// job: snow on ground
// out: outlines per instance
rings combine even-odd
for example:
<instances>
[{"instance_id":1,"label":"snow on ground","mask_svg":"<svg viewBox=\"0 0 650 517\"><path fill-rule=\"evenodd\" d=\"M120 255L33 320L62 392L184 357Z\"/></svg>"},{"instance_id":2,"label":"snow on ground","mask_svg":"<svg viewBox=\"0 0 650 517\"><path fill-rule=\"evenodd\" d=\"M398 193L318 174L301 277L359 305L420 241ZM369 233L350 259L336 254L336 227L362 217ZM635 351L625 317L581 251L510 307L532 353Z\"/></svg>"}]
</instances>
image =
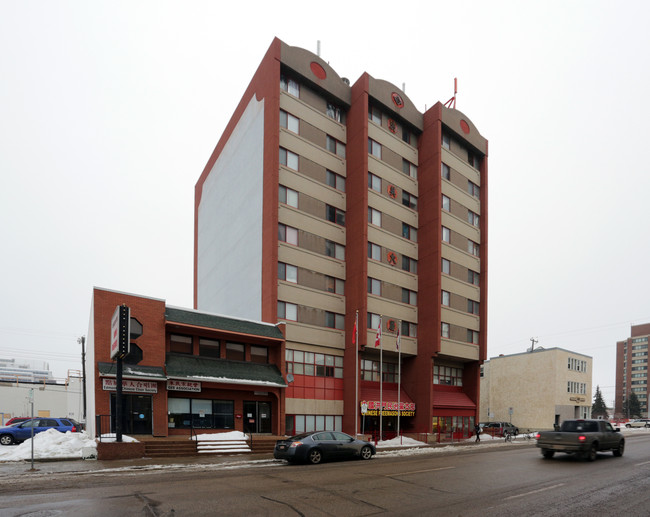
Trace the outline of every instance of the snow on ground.
<instances>
[{"instance_id":1,"label":"snow on ground","mask_svg":"<svg viewBox=\"0 0 650 517\"><path fill-rule=\"evenodd\" d=\"M37 434L34 438L34 459L40 460L49 459L79 459L91 456L92 449L96 449L96 441L88 436L85 432L77 433L68 432L64 434L53 429ZM425 443L404 437L398 437L392 440L382 441L377 444L379 457L409 456L423 454L433 454L447 452L454 449L459 442L440 447L424 447ZM18 445L8 446L0 446L0 462L22 461L31 459L32 444L30 439ZM503 438L493 437L487 434L481 434L480 447L504 446L506 442ZM230 441L238 441L244 439L246 435L237 431L219 434L219 440ZM650 433L650 429L640 428L630 428L620 427L622 434ZM524 439L523 435L518 435L511 445L534 443L534 436L529 440ZM214 434L204 434L196 436L199 441L216 439ZM102 441L115 441L115 435L102 435ZM123 435L123 441L138 441L131 437ZM461 442L468 443L475 441L475 436ZM394 450L380 450L389 448Z\"/></svg>"},{"instance_id":2,"label":"snow on ground","mask_svg":"<svg viewBox=\"0 0 650 517\"><path fill-rule=\"evenodd\" d=\"M35 435L33 439L33 443L34 459L81 459L83 449L88 448L92 448L96 449L96 442L84 432L70 432L62 433L54 429L49 429ZM30 460L32 457L32 439L29 439L18 445L6 446L0 446L0 462L9 461L17 461Z\"/></svg>"}]
</instances>

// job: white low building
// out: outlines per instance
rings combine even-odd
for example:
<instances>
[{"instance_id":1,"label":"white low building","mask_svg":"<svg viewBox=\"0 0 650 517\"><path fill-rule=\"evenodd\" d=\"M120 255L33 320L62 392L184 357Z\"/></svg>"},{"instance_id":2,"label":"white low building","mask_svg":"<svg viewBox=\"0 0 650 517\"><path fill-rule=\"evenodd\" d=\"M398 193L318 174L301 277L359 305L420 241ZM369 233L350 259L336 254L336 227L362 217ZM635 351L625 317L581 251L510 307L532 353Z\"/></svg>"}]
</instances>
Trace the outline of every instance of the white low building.
<instances>
[{"instance_id":1,"label":"white low building","mask_svg":"<svg viewBox=\"0 0 650 517\"><path fill-rule=\"evenodd\" d=\"M532 430L549 429L566 419L579 418L587 418L591 417L592 369L592 357L560 348L540 348L530 352L494 357L484 363L481 372L479 420L482 422L493 421L511 422L522 431L528 429Z\"/></svg>"}]
</instances>

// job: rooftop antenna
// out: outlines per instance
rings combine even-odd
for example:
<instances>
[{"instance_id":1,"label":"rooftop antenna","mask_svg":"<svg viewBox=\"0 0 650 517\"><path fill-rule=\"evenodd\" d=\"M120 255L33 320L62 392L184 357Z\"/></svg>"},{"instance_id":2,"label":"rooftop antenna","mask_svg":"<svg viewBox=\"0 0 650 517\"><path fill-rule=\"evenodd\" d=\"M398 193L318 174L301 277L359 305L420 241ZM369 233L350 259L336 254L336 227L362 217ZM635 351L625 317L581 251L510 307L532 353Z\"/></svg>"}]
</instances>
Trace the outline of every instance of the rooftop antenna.
<instances>
[{"instance_id":1,"label":"rooftop antenna","mask_svg":"<svg viewBox=\"0 0 650 517\"><path fill-rule=\"evenodd\" d=\"M532 338L531 336L530 340L531 342L531 346L529 350L531 352L535 351L534 350L534 347L537 342L538 344L538 339Z\"/></svg>"},{"instance_id":2,"label":"rooftop antenna","mask_svg":"<svg viewBox=\"0 0 650 517\"><path fill-rule=\"evenodd\" d=\"M321 55L321 41L319 40L317 40L317 56L320 57Z\"/></svg>"},{"instance_id":3,"label":"rooftop antenna","mask_svg":"<svg viewBox=\"0 0 650 517\"><path fill-rule=\"evenodd\" d=\"M457 78L454 78L454 93L453 97L448 100L444 105L446 107L455 109L456 107L457 84Z\"/></svg>"}]
</instances>

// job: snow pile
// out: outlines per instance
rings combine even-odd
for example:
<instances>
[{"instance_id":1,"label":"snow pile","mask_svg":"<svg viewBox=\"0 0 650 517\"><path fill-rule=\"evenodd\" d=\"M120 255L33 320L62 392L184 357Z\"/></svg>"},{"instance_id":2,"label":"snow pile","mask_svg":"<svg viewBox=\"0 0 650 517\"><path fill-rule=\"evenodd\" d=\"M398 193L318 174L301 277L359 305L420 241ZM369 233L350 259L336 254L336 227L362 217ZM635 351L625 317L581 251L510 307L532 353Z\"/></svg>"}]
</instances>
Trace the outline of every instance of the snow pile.
<instances>
[{"instance_id":1,"label":"snow pile","mask_svg":"<svg viewBox=\"0 0 650 517\"><path fill-rule=\"evenodd\" d=\"M245 434L239 431L230 431L232 432L205 434L204 433L191 438L197 440L197 449L199 453L234 453L251 452L247 439Z\"/></svg>"},{"instance_id":2,"label":"snow pile","mask_svg":"<svg viewBox=\"0 0 650 517\"><path fill-rule=\"evenodd\" d=\"M217 440L222 441L245 441L247 438L245 434L239 431L233 431L229 432L221 433L203 434L199 434L191 438L200 441L206 440L211 441Z\"/></svg>"},{"instance_id":3,"label":"snow pile","mask_svg":"<svg viewBox=\"0 0 650 517\"><path fill-rule=\"evenodd\" d=\"M49 429L35 435L33 439L34 459L80 459L82 456L82 449L88 448L92 448L96 449L96 442L84 432L70 432L62 433L54 429ZM30 460L32 456L32 439L29 439L16 446L0 446L0 461L15 461Z\"/></svg>"},{"instance_id":4,"label":"snow pile","mask_svg":"<svg viewBox=\"0 0 650 517\"><path fill-rule=\"evenodd\" d=\"M379 441L376 446L377 448L398 447L410 447L423 446L427 445L426 443L412 439L412 438L402 436L398 436L390 440Z\"/></svg>"}]
</instances>

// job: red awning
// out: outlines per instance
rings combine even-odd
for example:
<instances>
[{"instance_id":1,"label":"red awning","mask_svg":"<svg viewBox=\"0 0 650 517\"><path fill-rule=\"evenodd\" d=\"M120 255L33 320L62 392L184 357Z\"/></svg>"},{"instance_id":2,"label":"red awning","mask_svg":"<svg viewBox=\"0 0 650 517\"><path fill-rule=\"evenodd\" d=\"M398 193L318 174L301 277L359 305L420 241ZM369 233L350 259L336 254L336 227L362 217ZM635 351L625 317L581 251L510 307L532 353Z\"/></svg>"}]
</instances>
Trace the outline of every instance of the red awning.
<instances>
[{"instance_id":1,"label":"red awning","mask_svg":"<svg viewBox=\"0 0 650 517\"><path fill-rule=\"evenodd\" d=\"M476 408L476 404L464 393L459 391L434 391L433 396L433 407L440 407L473 408Z\"/></svg>"}]
</instances>

